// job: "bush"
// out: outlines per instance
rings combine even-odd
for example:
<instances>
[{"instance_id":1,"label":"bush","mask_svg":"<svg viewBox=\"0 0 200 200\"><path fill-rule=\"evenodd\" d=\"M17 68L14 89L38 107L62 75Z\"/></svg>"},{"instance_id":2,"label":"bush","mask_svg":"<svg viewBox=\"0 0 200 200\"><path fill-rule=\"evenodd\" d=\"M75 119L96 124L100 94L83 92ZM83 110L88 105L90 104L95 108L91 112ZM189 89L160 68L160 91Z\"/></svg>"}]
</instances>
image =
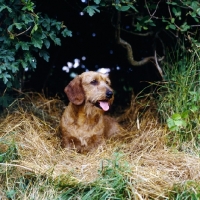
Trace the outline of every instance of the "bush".
<instances>
[{"instance_id":1,"label":"bush","mask_svg":"<svg viewBox=\"0 0 200 200\"><path fill-rule=\"evenodd\" d=\"M59 37L61 35L64 37L72 35L71 31L69 31L63 23L49 17L40 13L35 13L35 4L30 0L9 0L11 1L2 0L0 4L0 40L1 44L0 49L0 94L2 97L0 100L0 106L6 107L9 100L8 96L4 96L4 92L6 88L10 88L13 86L16 88L21 88L23 81L23 72L28 69L29 70L33 70L36 68L37 62L34 55L38 55L48 62L49 58L48 50L52 41L56 45L61 45L61 41Z\"/></svg>"}]
</instances>

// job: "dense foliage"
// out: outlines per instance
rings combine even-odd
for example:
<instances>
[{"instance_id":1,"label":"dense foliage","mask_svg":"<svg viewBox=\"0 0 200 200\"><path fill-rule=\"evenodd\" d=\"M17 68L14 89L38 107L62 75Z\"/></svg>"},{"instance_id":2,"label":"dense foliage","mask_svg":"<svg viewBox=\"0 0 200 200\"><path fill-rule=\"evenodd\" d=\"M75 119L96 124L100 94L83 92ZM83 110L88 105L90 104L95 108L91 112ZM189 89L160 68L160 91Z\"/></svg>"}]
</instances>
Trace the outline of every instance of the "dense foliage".
<instances>
[{"instance_id":1,"label":"dense foliage","mask_svg":"<svg viewBox=\"0 0 200 200\"><path fill-rule=\"evenodd\" d=\"M7 106L7 101L5 93L6 88L13 87L19 89L23 89L23 83L25 78L24 73L27 69L34 70L37 66L37 62L36 58L38 55L48 62L49 60L49 55L48 51L52 42L56 45L61 45L61 41L60 36L72 36L72 32L68 30L64 23L51 18L44 13L36 13L37 2L30 0L10 0L12 1L0 0L0 39L1 43L0 60L0 81L1 85L0 90L1 94L0 105ZM91 1L76 1L74 5L78 5L78 8L92 16L96 14L104 16L105 11L111 13L111 20L116 30L120 27L120 31L136 35L146 36L151 35L153 41L159 41L162 47L162 60L165 55L165 45L167 45L163 39L163 34L168 34L168 38L173 37L179 45L184 44L180 41L184 39L187 46L191 52L193 47L199 48L197 31L199 26L200 10L200 3L196 1L177 0L173 1L161 1L155 2L151 0L146 1L116 0L117 1L105 0L95 0ZM156 59L156 64L160 74L163 76L161 68L159 66L156 56L137 62L134 62L134 56L130 45L126 42L126 38L121 39L118 33L118 41L123 47L127 48L129 61L134 66L139 66L146 63ZM116 17L115 12L122 13L122 20ZM181 47L185 50L185 45Z\"/></svg>"},{"instance_id":2,"label":"dense foliage","mask_svg":"<svg viewBox=\"0 0 200 200\"><path fill-rule=\"evenodd\" d=\"M0 0L0 39L1 43L0 52L0 90L3 94L3 92L7 86L9 88L13 86L16 88L22 88L23 80L23 72L28 69L33 71L37 65L37 60L35 59L35 55L38 55L48 62L49 58L48 50L52 42L56 45L61 45L61 41L59 36L67 37L65 36L72 36L72 32L68 30L66 26L61 22L54 19L49 18L46 14L34 12L36 6L33 1L29 0L10 0L12 1ZM7 106L7 100L4 95L0 100L0 105Z\"/></svg>"}]
</instances>

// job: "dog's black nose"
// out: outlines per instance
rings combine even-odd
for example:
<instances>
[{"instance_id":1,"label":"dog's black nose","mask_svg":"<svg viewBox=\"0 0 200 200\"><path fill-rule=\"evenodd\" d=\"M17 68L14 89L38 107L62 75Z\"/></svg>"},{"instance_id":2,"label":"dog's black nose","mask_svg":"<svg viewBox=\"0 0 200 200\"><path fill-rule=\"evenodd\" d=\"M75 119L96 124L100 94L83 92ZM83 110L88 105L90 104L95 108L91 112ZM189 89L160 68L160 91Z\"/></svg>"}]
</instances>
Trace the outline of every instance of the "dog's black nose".
<instances>
[{"instance_id":1,"label":"dog's black nose","mask_svg":"<svg viewBox=\"0 0 200 200\"><path fill-rule=\"evenodd\" d=\"M113 94L113 92L109 90L107 90L106 93L106 98L108 98L108 99L112 98Z\"/></svg>"}]
</instances>

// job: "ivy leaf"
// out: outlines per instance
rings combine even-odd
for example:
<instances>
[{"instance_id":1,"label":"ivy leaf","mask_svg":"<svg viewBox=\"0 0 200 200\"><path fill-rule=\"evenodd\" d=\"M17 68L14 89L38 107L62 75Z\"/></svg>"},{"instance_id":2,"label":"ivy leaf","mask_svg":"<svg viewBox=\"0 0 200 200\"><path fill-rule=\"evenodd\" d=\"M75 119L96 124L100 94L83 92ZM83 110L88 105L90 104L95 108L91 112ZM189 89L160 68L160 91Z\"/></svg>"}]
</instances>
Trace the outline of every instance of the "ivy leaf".
<instances>
[{"instance_id":1,"label":"ivy leaf","mask_svg":"<svg viewBox=\"0 0 200 200\"><path fill-rule=\"evenodd\" d=\"M23 1L26 2L25 6L21 9L25 11L26 10L33 12L34 7L34 3L30 1Z\"/></svg>"},{"instance_id":2,"label":"ivy leaf","mask_svg":"<svg viewBox=\"0 0 200 200\"><path fill-rule=\"evenodd\" d=\"M100 12L100 10L96 8L98 7L96 6L87 6L86 9L85 7L83 11L85 12L85 11L90 15L88 16L93 16L95 12Z\"/></svg>"},{"instance_id":3,"label":"ivy leaf","mask_svg":"<svg viewBox=\"0 0 200 200\"><path fill-rule=\"evenodd\" d=\"M20 62L24 70L27 66L27 62L25 62L22 60L20 60Z\"/></svg>"},{"instance_id":4,"label":"ivy leaf","mask_svg":"<svg viewBox=\"0 0 200 200\"><path fill-rule=\"evenodd\" d=\"M37 38L37 39L32 37L31 40L34 46L35 47L41 49L42 48L42 44L43 44L42 40Z\"/></svg>"},{"instance_id":5,"label":"ivy leaf","mask_svg":"<svg viewBox=\"0 0 200 200\"><path fill-rule=\"evenodd\" d=\"M61 29L61 24L63 23L59 22L55 21L57 20L52 20L51 25L51 26L55 26L58 31Z\"/></svg>"},{"instance_id":6,"label":"ivy leaf","mask_svg":"<svg viewBox=\"0 0 200 200\"><path fill-rule=\"evenodd\" d=\"M28 23L34 22L34 21L30 14L27 14L23 13L21 17L21 18L25 24L30 24Z\"/></svg>"},{"instance_id":7,"label":"ivy leaf","mask_svg":"<svg viewBox=\"0 0 200 200\"><path fill-rule=\"evenodd\" d=\"M68 37L72 37L72 31L71 31L66 28L60 33L64 36L62 37L70 36Z\"/></svg>"},{"instance_id":8,"label":"ivy leaf","mask_svg":"<svg viewBox=\"0 0 200 200\"><path fill-rule=\"evenodd\" d=\"M28 43L24 42L21 43L22 50L29 50L29 46L30 46Z\"/></svg>"},{"instance_id":9,"label":"ivy leaf","mask_svg":"<svg viewBox=\"0 0 200 200\"><path fill-rule=\"evenodd\" d=\"M44 39L44 45L45 45L48 50L50 46L50 41L48 39Z\"/></svg>"},{"instance_id":10,"label":"ivy leaf","mask_svg":"<svg viewBox=\"0 0 200 200\"><path fill-rule=\"evenodd\" d=\"M56 45L61 46L61 42L60 38L55 38L54 42L55 42Z\"/></svg>"},{"instance_id":11,"label":"ivy leaf","mask_svg":"<svg viewBox=\"0 0 200 200\"><path fill-rule=\"evenodd\" d=\"M42 57L43 57L44 60L48 62L49 62L49 59L50 57L47 51L42 50L39 52L39 56Z\"/></svg>"},{"instance_id":12,"label":"ivy leaf","mask_svg":"<svg viewBox=\"0 0 200 200\"><path fill-rule=\"evenodd\" d=\"M11 74L10 76L7 72L5 72L1 74L0 77L1 78L3 79L4 84L5 84L9 81L7 80L11 78Z\"/></svg>"},{"instance_id":13,"label":"ivy leaf","mask_svg":"<svg viewBox=\"0 0 200 200\"><path fill-rule=\"evenodd\" d=\"M56 34L53 32L52 31L49 35L49 37L52 38L50 39L54 41L56 38Z\"/></svg>"}]
</instances>

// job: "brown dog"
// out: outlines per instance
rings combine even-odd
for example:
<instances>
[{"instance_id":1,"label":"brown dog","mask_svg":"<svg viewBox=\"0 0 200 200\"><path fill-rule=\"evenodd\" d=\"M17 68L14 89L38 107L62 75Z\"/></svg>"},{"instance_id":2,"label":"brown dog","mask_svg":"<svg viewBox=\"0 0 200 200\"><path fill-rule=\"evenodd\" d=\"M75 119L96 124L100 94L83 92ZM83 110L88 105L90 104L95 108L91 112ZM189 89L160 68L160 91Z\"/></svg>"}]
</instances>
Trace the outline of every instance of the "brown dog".
<instances>
[{"instance_id":1,"label":"brown dog","mask_svg":"<svg viewBox=\"0 0 200 200\"><path fill-rule=\"evenodd\" d=\"M71 149L75 149L79 152L87 152L94 148L103 143L104 138L109 138L115 135L121 131L120 125L112 118L104 115L104 111L108 110L114 99L113 91L110 86L110 80L107 75L98 72L88 71L90 72L85 72L75 78L66 86L64 90L67 95L70 102L66 108L61 119L60 128L62 137L62 141L61 145L64 149L66 147Z\"/></svg>"}]
</instances>

